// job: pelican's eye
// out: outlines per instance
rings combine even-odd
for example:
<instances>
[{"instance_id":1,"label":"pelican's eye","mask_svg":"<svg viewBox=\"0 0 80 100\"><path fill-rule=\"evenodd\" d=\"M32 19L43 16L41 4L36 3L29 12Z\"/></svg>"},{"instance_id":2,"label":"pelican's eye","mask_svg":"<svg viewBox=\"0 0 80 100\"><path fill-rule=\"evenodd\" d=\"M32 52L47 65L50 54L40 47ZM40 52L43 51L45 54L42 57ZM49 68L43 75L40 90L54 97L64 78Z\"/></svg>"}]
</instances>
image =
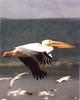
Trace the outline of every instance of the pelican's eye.
<instances>
[{"instance_id":1,"label":"pelican's eye","mask_svg":"<svg viewBox=\"0 0 80 100\"><path fill-rule=\"evenodd\" d=\"M51 40L49 40L49 43L53 43L53 41Z\"/></svg>"}]
</instances>

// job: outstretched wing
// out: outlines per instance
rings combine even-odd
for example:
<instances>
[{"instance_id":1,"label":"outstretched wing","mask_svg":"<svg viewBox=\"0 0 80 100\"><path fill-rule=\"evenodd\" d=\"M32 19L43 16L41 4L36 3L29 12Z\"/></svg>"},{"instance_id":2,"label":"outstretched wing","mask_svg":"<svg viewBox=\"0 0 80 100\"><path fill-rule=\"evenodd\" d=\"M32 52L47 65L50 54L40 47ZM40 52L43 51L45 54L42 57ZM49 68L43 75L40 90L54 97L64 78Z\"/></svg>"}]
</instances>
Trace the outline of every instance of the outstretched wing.
<instances>
[{"instance_id":1,"label":"outstretched wing","mask_svg":"<svg viewBox=\"0 0 80 100\"><path fill-rule=\"evenodd\" d=\"M28 57L19 57L19 58L25 65L29 67L32 73L32 74L34 77L35 78L38 80L39 79L41 79L47 76L47 72L44 71L40 69L40 66L38 62L32 57L30 56L26 56Z\"/></svg>"},{"instance_id":2,"label":"outstretched wing","mask_svg":"<svg viewBox=\"0 0 80 100\"><path fill-rule=\"evenodd\" d=\"M39 52L34 55L39 62L41 64L45 64L43 65L47 64L51 64L53 62L53 58L49 56L50 55L45 52Z\"/></svg>"},{"instance_id":3,"label":"outstretched wing","mask_svg":"<svg viewBox=\"0 0 80 100\"><path fill-rule=\"evenodd\" d=\"M16 50L22 52L23 54L27 54L26 55L25 57L21 56L23 57L19 57L19 58L25 65L29 67L34 77L34 78L38 79L42 79L42 78L46 77L47 74L48 73L43 70L45 66L46 63L47 64L51 64L53 60L52 57L51 57L45 52L44 51L42 47L40 47L40 50L35 51L27 47L26 48L21 46L19 47L17 47ZM44 66L42 66L43 64Z\"/></svg>"},{"instance_id":4,"label":"outstretched wing","mask_svg":"<svg viewBox=\"0 0 80 100\"><path fill-rule=\"evenodd\" d=\"M32 74L34 77L35 78L38 80L39 79L41 79L47 76L47 72L43 70L45 66L45 64L51 64L53 62L53 58L49 56L46 52L33 52L29 51L31 52L26 52L26 57L19 57L19 58L25 65L29 67L32 73ZM42 66L43 63L44 66Z\"/></svg>"}]
</instances>

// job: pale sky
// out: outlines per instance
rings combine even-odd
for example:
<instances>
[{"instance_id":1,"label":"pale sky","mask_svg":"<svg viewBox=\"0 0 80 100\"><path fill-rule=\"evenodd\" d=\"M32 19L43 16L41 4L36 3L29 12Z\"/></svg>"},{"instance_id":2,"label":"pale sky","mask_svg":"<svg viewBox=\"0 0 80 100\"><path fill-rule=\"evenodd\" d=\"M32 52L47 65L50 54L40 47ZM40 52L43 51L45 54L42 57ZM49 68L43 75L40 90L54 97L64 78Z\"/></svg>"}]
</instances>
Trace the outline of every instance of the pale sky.
<instances>
[{"instance_id":1,"label":"pale sky","mask_svg":"<svg viewBox=\"0 0 80 100\"><path fill-rule=\"evenodd\" d=\"M76 17L80 18L80 0L0 0L0 17L15 18L76 18Z\"/></svg>"}]
</instances>

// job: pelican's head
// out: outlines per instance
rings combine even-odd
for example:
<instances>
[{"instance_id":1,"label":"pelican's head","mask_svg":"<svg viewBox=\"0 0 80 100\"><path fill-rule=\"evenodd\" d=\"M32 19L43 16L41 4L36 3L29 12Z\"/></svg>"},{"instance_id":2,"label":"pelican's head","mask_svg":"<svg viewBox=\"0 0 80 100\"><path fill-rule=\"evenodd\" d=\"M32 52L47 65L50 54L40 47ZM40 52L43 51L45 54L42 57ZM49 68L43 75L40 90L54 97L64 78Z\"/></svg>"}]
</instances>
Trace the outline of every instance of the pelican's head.
<instances>
[{"instance_id":1,"label":"pelican's head","mask_svg":"<svg viewBox=\"0 0 80 100\"><path fill-rule=\"evenodd\" d=\"M42 41L42 45L45 45L58 48L73 48L76 47L72 45L67 43L56 41L51 40L47 39Z\"/></svg>"}]
</instances>

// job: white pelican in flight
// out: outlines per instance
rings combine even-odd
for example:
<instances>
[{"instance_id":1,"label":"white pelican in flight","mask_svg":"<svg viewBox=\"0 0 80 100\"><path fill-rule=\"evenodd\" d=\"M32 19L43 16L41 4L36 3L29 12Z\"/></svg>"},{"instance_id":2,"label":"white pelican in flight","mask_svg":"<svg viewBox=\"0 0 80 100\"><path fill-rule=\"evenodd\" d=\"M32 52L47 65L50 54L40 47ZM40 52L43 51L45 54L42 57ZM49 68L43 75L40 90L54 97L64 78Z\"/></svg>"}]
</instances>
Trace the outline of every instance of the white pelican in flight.
<instances>
[{"instance_id":1,"label":"white pelican in flight","mask_svg":"<svg viewBox=\"0 0 80 100\"><path fill-rule=\"evenodd\" d=\"M62 42L54 41L47 39L45 40L43 40L41 44L39 43L31 43L24 45L23 45L16 47L15 48L13 51L10 51L4 52L3 57L18 57L25 65L29 67L32 73L32 74L34 77L35 78L38 80L39 79L41 79L47 76L47 72L45 70L44 72L45 65L47 65L51 64L54 60L51 54L51 50L52 52L55 47L58 48L74 48L74 46L73 46L70 44L69 44Z\"/></svg>"}]
</instances>

